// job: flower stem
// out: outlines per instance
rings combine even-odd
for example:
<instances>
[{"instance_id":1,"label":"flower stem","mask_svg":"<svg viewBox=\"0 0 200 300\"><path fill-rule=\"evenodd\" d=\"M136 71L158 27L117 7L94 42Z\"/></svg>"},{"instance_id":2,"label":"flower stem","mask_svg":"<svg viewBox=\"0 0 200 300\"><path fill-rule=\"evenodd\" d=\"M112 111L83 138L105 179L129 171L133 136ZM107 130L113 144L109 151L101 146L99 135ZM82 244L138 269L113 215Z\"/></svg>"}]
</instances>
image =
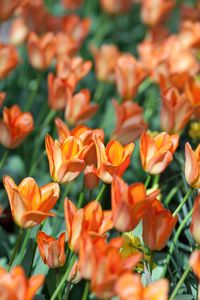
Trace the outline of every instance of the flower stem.
<instances>
[{"instance_id":1,"label":"flower stem","mask_svg":"<svg viewBox=\"0 0 200 300\"><path fill-rule=\"evenodd\" d=\"M0 171L2 169L6 161L8 154L8 150L6 149L0 162Z\"/></svg>"},{"instance_id":2,"label":"flower stem","mask_svg":"<svg viewBox=\"0 0 200 300\"><path fill-rule=\"evenodd\" d=\"M174 290L173 291L173 292L170 297L169 300L173 300L177 294L178 292L178 291L182 285L190 271L190 266L188 265L185 270L177 284Z\"/></svg>"},{"instance_id":3,"label":"flower stem","mask_svg":"<svg viewBox=\"0 0 200 300\"><path fill-rule=\"evenodd\" d=\"M103 195L106 188L106 184L103 184L99 193L96 198L97 203L98 202L102 199L101 198Z\"/></svg>"},{"instance_id":4,"label":"flower stem","mask_svg":"<svg viewBox=\"0 0 200 300\"><path fill-rule=\"evenodd\" d=\"M183 220L179 227L178 228L175 235L172 243L170 247L169 252L167 255L165 265L163 271L162 277L165 277L166 272L173 253L175 247L180 235L182 232L182 231L185 227L185 226L191 217L193 212L193 209L190 210L190 211Z\"/></svg>"},{"instance_id":5,"label":"flower stem","mask_svg":"<svg viewBox=\"0 0 200 300\"><path fill-rule=\"evenodd\" d=\"M58 286L59 285L60 279L60 274L59 269L55 269L56 277L56 281ZM61 291L62 293L61 289L58 294L58 300L62 300L62 295Z\"/></svg>"},{"instance_id":6,"label":"flower stem","mask_svg":"<svg viewBox=\"0 0 200 300\"><path fill-rule=\"evenodd\" d=\"M27 229L25 237L22 245L21 250L19 254L19 259L18 257L17 265L20 265L23 259L25 250L27 246L28 241L31 233L31 228Z\"/></svg>"},{"instance_id":7,"label":"flower stem","mask_svg":"<svg viewBox=\"0 0 200 300\"><path fill-rule=\"evenodd\" d=\"M88 280L85 285L84 291L83 294L82 300L87 300L89 291L89 287L90 285Z\"/></svg>"},{"instance_id":8,"label":"flower stem","mask_svg":"<svg viewBox=\"0 0 200 300\"><path fill-rule=\"evenodd\" d=\"M19 247L23 233L23 231L20 227L19 232L19 233L15 243L15 245L12 252L9 263L8 264L8 270L9 272L12 266L12 264L14 260L16 255L19 248Z\"/></svg>"},{"instance_id":9,"label":"flower stem","mask_svg":"<svg viewBox=\"0 0 200 300\"><path fill-rule=\"evenodd\" d=\"M180 210L181 210L183 206L186 202L193 191L192 187L191 189L190 187L189 189L185 196L179 205L176 209L173 214L173 216L177 215Z\"/></svg>"},{"instance_id":10,"label":"flower stem","mask_svg":"<svg viewBox=\"0 0 200 300\"><path fill-rule=\"evenodd\" d=\"M151 179L151 175L149 174L148 173L145 183L145 187L147 188L149 184Z\"/></svg>"},{"instance_id":11,"label":"flower stem","mask_svg":"<svg viewBox=\"0 0 200 300\"><path fill-rule=\"evenodd\" d=\"M70 261L70 264L65 273L63 277L53 294L51 298L50 299L50 300L54 300L57 299L58 294L62 291L63 286L67 280L67 279L72 268L76 259L76 255L74 253Z\"/></svg>"}]
</instances>

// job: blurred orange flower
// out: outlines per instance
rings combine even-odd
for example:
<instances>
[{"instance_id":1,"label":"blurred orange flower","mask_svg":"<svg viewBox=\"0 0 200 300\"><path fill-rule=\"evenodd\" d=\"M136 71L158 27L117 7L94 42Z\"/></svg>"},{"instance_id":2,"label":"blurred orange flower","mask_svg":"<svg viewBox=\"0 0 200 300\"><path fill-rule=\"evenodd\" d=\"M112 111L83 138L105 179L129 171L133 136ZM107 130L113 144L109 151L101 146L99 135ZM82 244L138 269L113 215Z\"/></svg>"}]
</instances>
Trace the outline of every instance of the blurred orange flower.
<instances>
[{"instance_id":1,"label":"blurred orange flower","mask_svg":"<svg viewBox=\"0 0 200 300\"><path fill-rule=\"evenodd\" d=\"M0 120L0 142L4 147L12 149L15 148L21 144L22 142L31 131L33 131L34 127L34 121L32 116L31 113L27 112L23 113L17 105L13 105L12 107L3 109L3 120Z\"/></svg>"},{"instance_id":2,"label":"blurred orange flower","mask_svg":"<svg viewBox=\"0 0 200 300\"><path fill-rule=\"evenodd\" d=\"M185 94L180 94L178 90L177 89L172 87L164 91L162 95L162 104L161 108L160 117L161 128L165 131L169 132L170 133L178 133L186 126L190 119L192 115L193 111L193 109L189 102L186 98Z\"/></svg>"},{"instance_id":3,"label":"blurred orange flower","mask_svg":"<svg viewBox=\"0 0 200 300\"><path fill-rule=\"evenodd\" d=\"M200 188L200 143L198 146L195 151L191 148L190 144L187 142L185 146L185 175L187 183L193 188Z\"/></svg>"},{"instance_id":4,"label":"blurred orange flower","mask_svg":"<svg viewBox=\"0 0 200 300\"><path fill-rule=\"evenodd\" d=\"M71 10L75 10L79 8L82 4L83 0L62 0L62 5L67 9Z\"/></svg>"},{"instance_id":5,"label":"blurred orange flower","mask_svg":"<svg viewBox=\"0 0 200 300\"><path fill-rule=\"evenodd\" d=\"M6 97L6 93L4 92L0 92L0 109L2 107Z\"/></svg>"},{"instance_id":6,"label":"blurred orange flower","mask_svg":"<svg viewBox=\"0 0 200 300\"><path fill-rule=\"evenodd\" d=\"M197 277L199 282L200 280L200 252L199 250L195 250L191 255L189 261L190 267L191 265L192 270Z\"/></svg>"},{"instance_id":7,"label":"blurred orange flower","mask_svg":"<svg viewBox=\"0 0 200 300\"><path fill-rule=\"evenodd\" d=\"M177 222L178 218L177 215L173 217L170 211L164 208L160 201L156 199L154 199L149 203L149 207L147 211L145 211L143 218L143 237L144 243L148 246L150 250L154 250L159 251L163 249L166 245Z\"/></svg>"},{"instance_id":8,"label":"blurred orange flower","mask_svg":"<svg viewBox=\"0 0 200 300\"><path fill-rule=\"evenodd\" d=\"M141 278L138 274L134 274L130 272L127 272L120 276L115 285L115 289L117 294L120 298L120 300L167 300L168 298L169 283L168 283L167 279L162 279L158 281L154 282L150 284L146 287L143 287Z\"/></svg>"},{"instance_id":9,"label":"blurred orange flower","mask_svg":"<svg viewBox=\"0 0 200 300\"><path fill-rule=\"evenodd\" d=\"M140 155L143 169L148 173L153 174L159 174L163 172L168 165L169 165L173 158L173 155L175 151L178 146L179 141L179 137L177 134L171 135L169 135L165 132L160 133L154 136L151 136L149 132L144 132L142 135L140 142Z\"/></svg>"},{"instance_id":10,"label":"blurred orange flower","mask_svg":"<svg viewBox=\"0 0 200 300\"><path fill-rule=\"evenodd\" d=\"M185 93L187 98L190 102L192 106L196 107L200 107L200 79L199 81L198 77L190 77L186 84L185 89Z\"/></svg>"},{"instance_id":11,"label":"blurred orange flower","mask_svg":"<svg viewBox=\"0 0 200 300\"><path fill-rule=\"evenodd\" d=\"M66 119L69 124L72 125L80 123L83 123L89 120L97 111L99 106L95 103L90 103L90 96L91 98L90 92L88 89L84 89L72 96L72 93L69 97L66 105L65 116Z\"/></svg>"},{"instance_id":12,"label":"blurred orange flower","mask_svg":"<svg viewBox=\"0 0 200 300\"><path fill-rule=\"evenodd\" d=\"M82 157L82 153L85 147L83 145L81 139L71 136L67 137L61 144L57 140L53 140L50 135L47 135L45 139L46 151L49 162L49 166L52 179L57 182L62 183L70 182L74 179L81 173L85 166L85 163Z\"/></svg>"},{"instance_id":13,"label":"blurred orange flower","mask_svg":"<svg viewBox=\"0 0 200 300\"><path fill-rule=\"evenodd\" d=\"M114 132L112 134L112 138L117 140L119 141L124 145L128 143L133 142L138 138L140 137L142 133L146 130L148 125L144 122L143 115L143 109L136 103L131 102L133 101L127 101L121 104L121 105L115 100L113 100L113 105L115 109L116 119L116 124Z\"/></svg>"},{"instance_id":14,"label":"blurred orange flower","mask_svg":"<svg viewBox=\"0 0 200 300\"><path fill-rule=\"evenodd\" d=\"M66 198L64 204L66 225L67 229L68 241L69 246L73 251L78 252L79 248L80 239L85 232L91 234L95 233L99 235L104 235L106 231L112 229L113 225L111 218L112 218L111 211L103 211L101 205L97 201L93 201L89 203L82 209L77 209L73 202Z\"/></svg>"},{"instance_id":15,"label":"blurred orange flower","mask_svg":"<svg viewBox=\"0 0 200 300\"><path fill-rule=\"evenodd\" d=\"M11 17L15 10L23 1L24 0L1 0L0 3L0 21L4 21L10 17Z\"/></svg>"},{"instance_id":16,"label":"blurred orange flower","mask_svg":"<svg viewBox=\"0 0 200 300\"><path fill-rule=\"evenodd\" d=\"M194 204L193 212L192 217L190 229L190 231L196 243L200 244L200 193L196 198Z\"/></svg>"},{"instance_id":17,"label":"blurred orange flower","mask_svg":"<svg viewBox=\"0 0 200 300\"><path fill-rule=\"evenodd\" d=\"M131 0L102 0L100 1L102 9L106 12L110 14L115 15L122 14L128 12L131 8L132 3L133 5L133 1Z\"/></svg>"},{"instance_id":18,"label":"blurred orange flower","mask_svg":"<svg viewBox=\"0 0 200 300\"><path fill-rule=\"evenodd\" d=\"M44 263L48 265L49 268L56 268L60 267L64 265L66 259L65 250L65 241L66 235L65 233L61 233L58 239L59 240L54 239L52 236L46 235L43 231L39 231L37 235L37 242L39 251L42 259Z\"/></svg>"},{"instance_id":19,"label":"blurred orange flower","mask_svg":"<svg viewBox=\"0 0 200 300\"><path fill-rule=\"evenodd\" d=\"M98 175L101 180L106 183L111 183L114 175L122 176L125 171L129 165L130 163L130 158L132 154L134 148L134 144L132 143L122 146L119 142L115 140L112 140L107 144L106 148L104 145L101 139L97 137L95 137L95 142L97 157L97 169Z\"/></svg>"},{"instance_id":20,"label":"blurred orange flower","mask_svg":"<svg viewBox=\"0 0 200 300\"><path fill-rule=\"evenodd\" d=\"M19 61L18 53L16 48L13 46L0 43L0 79L4 79L17 65Z\"/></svg>"},{"instance_id":21,"label":"blurred orange flower","mask_svg":"<svg viewBox=\"0 0 200 300\"><path fill-rule=\"evenodd\" d=\"M122 232L129 231L133 230L137 225L141 219L146 209L148 212L149 201L154 198L159 194L159 190L157 190L152 193L147 195L145 187L142 183L135 183L129 186L118 176L114 176L112 181L111 190L112 211L113 221L114 225L117 230Z\"/></svg>"},{"instance_id":22,"label":"blurred orange flower","mask_svg":"<svg viewBox=\"0 0 200 300\"><path fill-rule=\"evenodd\" d=\"M11 44L18 45L22 44L27 38L29 30L27 26L22 18L19 17L15 19L12 22L9 34L9 40Z\"/></svg>"},{"instance_id":23,"label":"blurred orange flower","mask_svg":"<svg viewBox=\"0 0 200 300\"><path fill-rule=\"evenodd\" d=\"M142 8L141 13L142 21L146 24L153 27L157 25L164 20L167 15L167 14L171 12L176 3L174 0L143 0L142 3Z\"/></svg>"},{"instance_id":24,"label":"blurred orange flower","mask_svg":"<svg viewBox=\"0 0 200 300\"><path fill-rule=\"evenodd\" d=\"M19 300L33 300L35 295L37 291L42 285L45 279L43 275L35 275L30 278L31 279L26 278L25 272L24 271L22 267L18 266L16 266L8 273L7 274L6 270L1 267L0 268L0 283L1 299L14 300L14 299Z\"/></svg>"},{"instance_id":25,"label":"blurred orange flower","mask_svg":"<svg viewBox=\"0 0 200 300\"><path fill-rule=\"evenodd\" d=\"M55 55L56 51L56 39L53 33L49 32L40 37L35 33L33 32L29 34L27 45L28 49L28 54L30 63L34 69L35 68L41 70L47 69L50 65Z\"/></svg>"},{"instance_id":26,"label":"blurred orange flower","mask_svg":"<svg viewBox=\"0 0 200 300\"><path fill-rule=\"evenodd\" d=\"M136 60L134 56L128 53L126 53L121 55L118 59L116 63L115 70L115 79L119 95L124 99L122 100L130 100L135 97L138 87L143 80L144 80L147 75L147 72L142 62Z\"/></svg>"},{"instance_id":27,"label":"blurred orange flower","mask_svg":"<svg viewBox=\"0 0 200 300\"><path fill-rule=\"evenodd\" d=\"M95 73L98 80L108 82L113 82L115 77L115 68L116 62L119 56L120 56L120 52L116 45L110 44L104 44L98 49L95 45L91 44L90 49L94 58L95 64Z\"/></svg>"},{"instance_id":28,"label":"blurred orange flower","mask_svg":"<svg viewBox=\"0 0 200 300\"><path fill-rule=\"evenodd\" d=\"M49 73L48 76L48 95L49 93L48 99L48 103L50 108L56 110L64 110L64 109L66 105L67 101L71 94L70 90L70 86L68 84L67 80L57 77L55 77L53 73Z\"/></svg>"},{"instance_id":29,"label":"blurred orange flower","mask_svg":"<svg viewBox=\"0 0 200 300\"><path fill-rule=\"evenodd\" d=\"M138 264L142 257L142 253L136 253L132 254L125 258L122 257L119 250L122 244L122 238L112 238L107 245L103 238L95 236L84 235L81 240L80 245L79 259L78 264L81 276L86 279L91 279L91 290L95 293L98 298L103 299L109 299L115 295L116 295L115 286L116 282L120 276L128 271L132 271L137 264Z\"/></svg>"},{"instance_id":30,"label":"blurred orange flower","mask_svg":"<svg viewBox=\"0 0 200 300\"><path fill-rule=\"evenodd\" d=\"M4 175L3 182L7 193L11 208L12 216L16 224L23 228L27 228L35 226L41 223L45 219L49 216L53 216L55 214L48 212L53 208L57 201L59 196L60 189L58 183L51 183L44 185L40 189L34 179L29 177L26 178L17 186L11 177Z\"/></svg>"}]
</instances>

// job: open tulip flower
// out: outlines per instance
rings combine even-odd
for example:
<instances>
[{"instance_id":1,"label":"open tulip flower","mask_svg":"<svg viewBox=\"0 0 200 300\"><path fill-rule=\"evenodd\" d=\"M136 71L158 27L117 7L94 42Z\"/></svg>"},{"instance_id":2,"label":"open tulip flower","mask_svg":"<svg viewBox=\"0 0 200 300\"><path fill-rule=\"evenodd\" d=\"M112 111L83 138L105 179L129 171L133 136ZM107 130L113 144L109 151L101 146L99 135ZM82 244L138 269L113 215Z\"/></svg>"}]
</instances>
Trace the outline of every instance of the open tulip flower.
<instances>
[{"instance_id":1,"label":"open tulip flower","mask_svg":"<svg viewBox=\"0 0 200 300\"><path fill-rule=\"evenodd\" d=\"M9 273L5 272L7 271L1 267L0 268L0 296L2 300L7 300L5 299L12 300L33 300L37 291L42 285L44 281L44 276L42 275L35 275L28 279L26 276L24 271L22 267L19 266L15 266Z\"/></svg>"},{"instance_id":2,"label":"open tulip flower","mask_svg":"<svg viewBox=\"0 0 200 300\"><path fill-rule=\"evenodd\" d=\"M32 132L34 128L34 121L32 115L28 112L22 113L18 105L13 105L12 107L3 109L3 118L0 122L0 142L4 147L12 149L15 148L20 145L30 132Z\"/></svg>"},{"instance_id":3,"label":"open tulip flower","mask_svg":"<svg viewBox=\"0 0 200 300\"><path fill-rule=\"evenodd\" d=\"M114 175L122 176L125 171L129 165L130 163L130 158L132 154L134 148L134 144L132 143L123 146L117 141L113 140L108 143L106 147L104 145L100 138L96 137L95 136L95 141L97 156L97 167L98 175L101 180L106 183L111 183Z\"/></svg>"},{"instance_id":4,"label":"open tulip flower","mask_svg":"<svg viewBox=\"0 0 200 300\"><path fill-rule=\"evenodd\" d=\"M87 232L91 234L94 233L101 235L103 235L109 230L113 228L113 223L111 219L112 217L111 211L103 211L100 204L96 201L91 202L81 209L77 209L73 202L68 199L65 199L64 207L65 209L65 218L67 230L68 239L68 243L70 248L77 252L79 251L79 245L80 239L84 232Z\"/></svg>"},{"instance_id":5,"label":"open tulip flower","mask_svg":"<svg viewBox=\"0 0 200 300\"><path fill-rule=\"evenodd\" d=\"M149 248L151 250L161 251L166 245L168 241L177 222L178 218L177 216L172 216L171 212L163 207L163 206L159 200L155 199L154 199L150 201L149 209L145 211L143 218L143 238L144 242Z\"/></svg>"},{"instance_id":6,"label":"open tulip flower","mask_svg":"<svg viewBox=\"0 0 200 300\"><path fill-rule=\"evenodd\" d=\"M140 155L143 169L147 172L151 174L159 174L163 172L173 159L173 155L175 151L178 146L179 138L179 136L175 134L173 135L169 135L165 132L160 133L154 136L151 136L149 132L144 132L141 138L140 143Z\"/></svg>"},{"instance_id":7,"label":"open tulip flower","mask_svg":"<svg viewBox=\"0 0 200 300\"><path fill-rule=\"evenodd\" d=\"M17 65L19 61L19 59L17 49L13 46L0 43L0 80L4 79Z\"/></svg>"},{"instance_id":8,"label":"open tulip flower","mask_svg":"<svg viewBox=\"0 0 200 300\"><path fill-rule=\"evenodd\" d=\"M193 188L200 188L200 143L197 147L195 151L192 149L189 143L186 143L185 148L185 175L187 183Z\"/></svg>"},{"instance_id":9,"label":"open tulip flower","mask_svg":"<svg viewBox=\"0 0 200 300\"><path fill-rule=\"evenodd\" d=\"M56 40L54 35L50 32L41 37L40 37L35 33L33 32L29 34L27 48L28 46L28 54L30 63L32 67L40 70L44 70L48 68L52 62L53 58L54 58L56 50Z\"/></svg>"},{"instance_id":10,"label":"open tulip flower","mask_svg":"<svg viewBox=\"0 0 200 300\"><path fill-rule=\"evenodd\" d=\"M71 136L67 137L61 144L57 140L53 140L50 135L46 135L45 141L47 156L49 161L49 165L51 176L53 180L60 183L64 183L69 182L73 180L81 173L85 166L85 163L83 157L83 150L88 146L84 146L80 138L78 138Z\"/></svg>"},{"instance_id":11,"label":"open tulip flower","mask_svg":"<svg viewBox=\"0 0 200 300\"><path fill-rule=\"evenodd\" d=\"M7 193L10 204L13 219L17 225L23 228L27 228L35 226L41 223L45 219L49 216L55 216L50 211L54 206L58 200L60 191L58 183L51 183L44 185L40 189L34 179L29 177L24 179L21 183L17 186L11 177L5 176L3 180L4 185Z\"/></svg>"},{"instance_id":12,"label":"open tulip flower","mask_svg":"<svg viewBox=\"0 0 200 300\"><path fill-rule=\"evenodd\" d=\"M136 183L129 186L123 181L120 177L114 176L111 187L112 209L113 221L114 225L117 230L122 232L129 231L133 230L137 225L141 219L146 210L148 212L149 201L157 196L160 190L157 190L148 195L147 195L145 187L142 183Z\"/></svg>"},{"instance_id":13,"label":"open tulip flower","mask_svg":"<svg viewBox=\"0 0 200 300\"><path fill-rule=\"evenodd\" d=\"M86 89L82 90L73 96L71 94L69 97L66 105L65 116L66 119L68 123L72 125L80 123L83 123L87 121L94 116L98 109L98 104L94 103L90 103L90 94L89 90Z\"/></svg>"},{"instance_id":14,"label":"open tulip flower","mask_svg":"<svg viewBox=\"0 0 200 300\"><path fill-rule=\"evenodd\" d=\"M37 242L41 257L44 263L48 265L50 269L51 268L56 268L60 267L64 265L66 259L65 250L65 241L66 235L65 233L61 233L58 239L59 240L57 240L41 231L37 233Z\"/></svg>"}]
</instances>

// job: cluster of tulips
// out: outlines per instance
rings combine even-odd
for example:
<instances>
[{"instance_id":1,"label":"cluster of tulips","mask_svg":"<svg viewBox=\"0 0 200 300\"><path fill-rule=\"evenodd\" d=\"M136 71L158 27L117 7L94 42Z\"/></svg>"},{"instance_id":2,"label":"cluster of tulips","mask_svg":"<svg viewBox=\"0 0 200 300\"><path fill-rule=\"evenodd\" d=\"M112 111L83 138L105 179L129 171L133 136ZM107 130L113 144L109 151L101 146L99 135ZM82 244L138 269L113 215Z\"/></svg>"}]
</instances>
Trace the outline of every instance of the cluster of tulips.
<instances>
[{"instance_id":1,"label":"cluster of tulips","mask_svg":"<svg viewBox=\"0 0 200 300\"><path fill-rule=\"evenodd\" d=\"M0 200L0 224L3 228L0 235L7 229L5 220L11 215L15 233L10 242L10 251L0 261L0 300L32 300L39 291L41 299L83 299L160 300L174 299L184 294L183 289L189 275L194 277L192 295L200 300L200 193L200 104L200 3L196 0L191 6L173 0L63 0L54 4L60 7L62 15L52 14L44 0L0 0L0 107L2 111L0 122L0 140L2 156L0 162L3 195ZM137 43L137 55L123 51L115 44L104 42L111 23L131 13L132 19L136 10L145 28L145 36ZM7 101L13 96L11 78L16 78L17 70L26 63L33 74L37 74L36 83L32 94L23 107L20 103L7 106ZM6 166L12 153L23 153L22 159L32 157L33 163L25 178L16 178L6 171ZM183 274L174 281L170 280L176 272L173 254L183 235L185 247ZM40 93L41 81L45 82L46 117L43 121L33 114L36 99ZM104 100L111 105L110 122L115 121L114 127L107 135L107 130L93 126L104 114L107 107ZM152 86L160 91L160 99L149 114L148 98L143 99ZM94 6L109 25L101 24L101 16L96 28L96 37L90 37L94 19L89 16ZM171 33L166 22L174 19L173 13L178 11L180 18L177 33ZM35 132L35 141L29 151L17 152ZM158 119L159 128L150 128L153 117ZM98 87L91 87L89 79L92 73ZM52 181L40 186L34 177L43 182L51 176ZM42 160L49 163L45 165L46 171L39 167ZM46 279L47 275L54 281L52 288ZM174 168L169 169L173 164L178 165L178 176ZM190 238L190 244L184 236L184 230ZM76 199L71 195L69 190L75 190ZM167 193L162 190L163 181L167 188ZM162 263L158 258L160 253L164 254ZM109 86L111 97L105 93ZM43 128L48 128L48 132L43 135ZM85 56L83 49L88 40ZM87 57L89 52L93 60ZM181 197L177 196L181 189ZM157 268L161 271L157 276ZM27 256L29 262L24 262Z\"/></svg>"}]
</instances>

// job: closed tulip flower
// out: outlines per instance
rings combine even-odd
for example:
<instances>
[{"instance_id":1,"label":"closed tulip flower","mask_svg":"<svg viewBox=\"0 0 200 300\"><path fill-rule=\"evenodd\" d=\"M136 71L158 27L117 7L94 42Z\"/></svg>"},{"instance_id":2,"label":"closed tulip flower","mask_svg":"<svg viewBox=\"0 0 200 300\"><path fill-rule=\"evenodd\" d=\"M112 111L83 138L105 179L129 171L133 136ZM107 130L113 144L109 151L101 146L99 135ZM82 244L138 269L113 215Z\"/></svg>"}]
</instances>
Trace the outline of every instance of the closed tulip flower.
<instances>
[{"instance_id":1,"label":"closed tulip flower","mask_svg":"<svg viewBox=\"0 0 200 300\"><path fill-rule=\"evenodd\" d=\"M196 198L194 204L194 208L191 223L190 230L193 237L196 243L198 243L200 246L200 193Z\"/></svg>"},{"instance_id":2,"label":"closed tulip flower","mask_svg":"<svg viewBox=\"0 0 200 300\"><path fill-rule=\"evenodd\" d=\"M67 121L68 122L72 125L80 123L83 123L91 118L97 112L98 108L98 104L94 103L90 103L90 94L89 90L86 89L82 90L73 96L71 95L68 99L65 112L65 117Z\"/></svg>"},{"instance_id":3,"label":"closed tulip flower","mask_svg":"<svg viewBox=\"0 0 200 300\"><path fill-rule=\"evenodd\" d=\"M142 183L136 183L129 186L123 181L120 177L114 176L111 187L112 209L113 222L116 229L121 232L130 231L134 229L137 225L141 219L146 209L148 211L149 200L154 198L159 194L159 190L154 192L149 195L147 195L145 187Z\"/></svg>"},{"instance_id":4,"label":"closed tulip flower","mask_svg":"<svg viewBox=\"0 0 200 300\"><path fill-rule=\"evenodd\" d=\"M5 78L17 65L19 61L18 53L16 48L13 46L0 43L0 80Z\"/></svg>"},{"instance_id":5,"label":"closed tulip flower","mask_svg":"<svg viewBox=\"0 0 200 300\"><path fill-rule=\"evenodd\" d=\"M152 199L148 209L145 213L143 217L143 237L144 243L148 246L150 250L155 251L161 251L166 245L168 241L177 222L178 218L177 215L173 217L170 211L164 208L160 201L156 199L154 199L153 201Z\"/></svg>"},{"instance_id":6,"label":"closed tulip flower","mask_svg":"<svg viewBox=\"0 0 200 300\"><path fill-rule=\"evenodd\" d=\"M81 173L85 166L85 163L82 157L83 150L85 149L81 140L81 139L71 136L67 137L61 144L57 140L53 140L50 135L47 135L45 139L46 151L49 162L49 166L52 179L57 182L62 183L70 182L74 179Z\"/></svg>"},{"instance_id":7,"label":"closed tulip flower","mask_svg":"<svg viewBox=\"0 0 200 300\"><path fill-rule=\"evenodd\" d=\"M64 204L65 214L66 228L67 226L68 242L69 246L73 251L78 252L79 248L80 239L85 232L92 234L104 235L108 230L112 229L113 225L111 218L111 211L103 211L101 205L97 201L93 201L88 204L82 209L77 209L73 202L66 198Z\"/></svg>"},{"instance_id":8,"label":"closed tulip flower","mask_svg":"<svg viewBox=\"0 0 200 300\"><path fill-rule=\"evenodd\" d=\"M95 137L95 141L97 157L97 169L98 175L101 180L106 183L111 183L114 175L122 176L125 171L126 170L130 163L130 158L132 154L134 148L134 144L132 143L122 146L118 141L114 140L110 141L105 148L104 144L101 139L97 137Z\"/></svg>"},{"instance_id":9,"label":"closed tulip flower","mask_svg":"<svg viewBox=\"0 0 200 300\"><path fill-rule=\"evenodd\" d=\"M49 268L56 268L60 267L64 265L66 259L65 250L65 241L66 235L65 233L61 233L58 239L58 240L50 236L45 234L44 232L40 231L37 235L37 242L39 251L42 259L44 263L48 265Z\"/></svg>"},{"instance_id":10,"label":"closed tulip flower","mask_svg":"<svg viewBox=\"0 0 200 300\"><path fill-rule=\"evenodd\" d=\"M90 190L96 188L98 186L99 182L99 180L97 170L95 166L93 165L89 165L87 166L86 167L84 173L84 184L86 188Z\"/></svg>"},{"instance_id":11,"label":"closed tulip flower","mask_svg":"<svg viewBox=\"0 0 200 300\"><path fill-rule=\"evenodd\" d=\"M23 228L33 227L41 223L45 219L49 216L53 216L55 215L49 211L54 207L58 199L60 190L58 183L50 183L45 185L40 188L37 184L34 179L29 177L24 179L21 183L17 186L11 177L6 176L2 179L7 193L11 208L12 216L16 224Z\"/></svg>"},{"instance_id":12,"label":"closed tulip flower","mask_svg":"<svg viewBox=\"0 0 200 300\"><path fill-rule=\"evenodd\" d=\"M194 152L189 143L186 143L185 148L185 175L187 183L193 188L200 188L200 143Z\"/></svg>"},{"instance_id":13,"label":"closed tulip flower","mask_svg":"<svg viewBox=\"0 0 200 300\"><path fill-rule=\"evenodd\" d=\"M197 277L198 281L200 281L200 252L199 250L195 250L191 255L189 261L190 267L191 265L192 270Z\"/></svg>"},{"instance_id":14,"label":"closed tulip flower","mask_svg":"<svg viewBox=\"0 0 200 300\"><path fill-rule=\"evenodd\" d=\"M54 34L49 32L44 35L40 37L35 33L33 32L29 34L29 36L27 45L28 49L28 55L30 63L32 67L40 70L44 70L48 68L50 66L55 55L56 49L56 40Z\"/></svg>"},{"instance_id":15,"label":"closed tulip flower","mask_svg":"<svg viewBox=\"0 0 200 300\"><path fill-rule=\"evenodd\" d=\"M15 266L9 273L4 269L0 266L0 295L2 300L33 300L37 291L42 285L45 279L43 275L35 275L28 279L25 274L24 269L20 266Z\"/></svg>"},{"instance_id":16,"label":"closed tulip flower","mask_svg":"<svg viewBox=\"0 0 200 300\"><path fill-rule=\"evenodd\" d=\"M171 162L173 158L173 155L175 151L178 146L179 138L179 136L175 134L173 135L169 135L165 132L160 133L154 136L151 136L149 132L144 132L141 138L140 145L140 155L143 169L148 173L156 175L162 173Z\"/></svg>"},{"instance_id":17,"label":"closed tulip flower","mask_svg":"<svg viewBox=\"0 0 200 300\"><path fill-rule=\"evenodd\" d=\"M115 79L119 95L121 96L123 100L129 100L135 97L137 92L137 90L140 84L145 78L147 76L147 72L142 62L137 61L134 56L128 53L126 53L121 55L118 59L116 63L115 72Z\"/></svg>"},{"instance_id":18,"label":"closed tulip flower","mask_svg":"<svg viewBox=\"0 0 200 300\"><path fill-rule=\"evenodd\" d=\"M32 116L31 113L27 112L23 113L17 105L13 105L12 107L3 109L3 118L0 122L0 142L4 147L12 149L15 148L20 145L30 132L32 132L34 128L34 121Z\"/></svg>"},{"instance_id":19,"label":"closed tulip flower","mask_svg":"<svg viewBox=\"0 0 200 300\"><path fill-rule=\"evenodd\" d=\"M178 90L175 88L168 88L162 95L162 103L160 116L161 128L165 131L166 131L170 133L177 133L179 132L186 126L190 119L192 115L193 111L193 109L189 102L186 98L185 94L180 94Z\"/></svg>"}]
</instances>

